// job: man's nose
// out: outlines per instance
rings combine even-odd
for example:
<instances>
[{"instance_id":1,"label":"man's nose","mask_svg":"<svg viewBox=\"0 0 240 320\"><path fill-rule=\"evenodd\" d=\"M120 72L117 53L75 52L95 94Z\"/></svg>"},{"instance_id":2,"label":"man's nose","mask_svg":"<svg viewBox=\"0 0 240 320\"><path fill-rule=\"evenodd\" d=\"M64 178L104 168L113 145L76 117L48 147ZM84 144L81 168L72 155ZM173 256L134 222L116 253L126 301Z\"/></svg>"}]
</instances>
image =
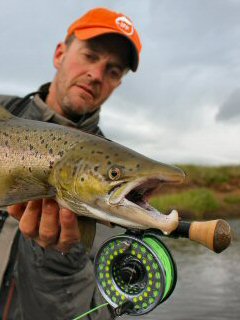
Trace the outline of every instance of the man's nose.
<instances>
[{"instance_id":1,"label":"man's nose","mask_svg":"<svg viewBox=\"0 0 240 320\"><path fill-rule=\"evenodd\" d=\"M100 62L96 63L88 70L88 77L91 78L92 81L102 82L104 77L105 71L105 64Z\"/></svg>"}]
</instances>

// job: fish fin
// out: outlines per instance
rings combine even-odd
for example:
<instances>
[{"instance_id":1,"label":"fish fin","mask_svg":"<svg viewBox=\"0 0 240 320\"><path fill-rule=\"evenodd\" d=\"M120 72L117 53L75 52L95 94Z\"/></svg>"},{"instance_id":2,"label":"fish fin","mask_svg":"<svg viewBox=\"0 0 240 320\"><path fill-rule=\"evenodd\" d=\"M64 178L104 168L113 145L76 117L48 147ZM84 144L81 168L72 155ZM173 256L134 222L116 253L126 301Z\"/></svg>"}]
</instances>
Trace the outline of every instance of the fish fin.
<instances>
[{"instance_id":1,"label":"fish fin","mask_svg":"<svg viewBox=\"0 0 240 320\"><path fill-rule=\"evenodd\" d=\"M30 176L25 177L21 177L8 179L4 179L4 181L0 181L0 207L8 206L14 204L25 202L31 200L46 198L51 198L55 197L55 189L49 185L42 182L36 178Z\"/></svg>"},{"instance_id":2,"label":"fish fin","mask_svg":"<svg viewBox=\"0 0 240 320\"><path fill-rule=\"evenodd\" d=\"M15 117L14 116L2 106L0 104L0 121L6 121L11 119Z\"/></svg>"},{"instance_id":3,"label":"fish fin","mask_svg":"<svg viewBox=\"0 0 240 320\"><path fill-rule=\"evenodd\" d=\"M96 233L96 220L91 218L85 217L78 217L78 225L80 233L81 238L81 242L84 246L86 249L89 253L93 245L94 240Z\"/></svg>"}]
</instances>

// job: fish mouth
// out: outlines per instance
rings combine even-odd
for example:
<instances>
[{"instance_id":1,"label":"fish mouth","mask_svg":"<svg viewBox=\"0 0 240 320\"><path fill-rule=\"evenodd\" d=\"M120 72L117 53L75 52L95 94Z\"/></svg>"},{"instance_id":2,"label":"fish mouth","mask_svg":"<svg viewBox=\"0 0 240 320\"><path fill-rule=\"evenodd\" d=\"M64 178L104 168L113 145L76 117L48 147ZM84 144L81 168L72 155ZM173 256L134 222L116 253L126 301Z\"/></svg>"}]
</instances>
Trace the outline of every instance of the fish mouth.
<instances>
[{"instance_id":1,"label":"fish mouth","mask_svg":"<svg viewBox=\"0 0 240 320\"><path fill-rule=\"evenodd\" d=\"M159 194L159 190L163 184L176 183L180 183L185 179L185 175L180 169L170 174L149 175L140 177L131 181L116 181L109 192L107 197L105 197L104 201L98 200L98 206L108 214L107 219L116 224L127 227L127 228L142 229L152 228L159 229L165 234L169 234L177 228L179 221L178 212L174 209L167 215L156 209L149 204L149 198L155 195Z\"/></svg>"},{"instance_id":2,"label":"fish mouth","mask_svg":"<svg viewBox=\"0 0 240 320\"><path fill-rule=\"evenodd\" d=\"M156 194L157 190L161 187L164 182L156 179L150 179L148 180L143 182L137 185L129 192L125 195L125 199L130 202L146 210L151 211L155 209L149 205L148 199L154 194Z\"/></svg>"},{"instance_id":3,"label":"fish mouth","mask_svg":"<svg viewBox=\"0 0 240 320\"><path fill-rule=\"evenodd\" d=\"M167 181L155 178L150 178L146 179L142 179L136 182L124 182L117 186L112 189L110 194L109 201L110 205L127 205L136 206L148 211L157 211L149 203L149 198L156 194L163 184L167 183Z\"/></svg>"},{"instance_id":4,"label":"fish mouth","mask_svg":"<svg viewBox=\"0 0 240 320\"><path fill-rule=\"evenodd\" d=\"M183 182L185 178L185 173L179 168L171 166L171 173L163 173L143 176L139 178L132 181L120 181L114 186L110 192L108 200L110 205L115 205L136 206L139 208L149 211L157 211L152 207L151 207L148 201L153 195L157 195L160 188L165 184L178 184Z\"/></svg>"},{"instance_id":5,"label":"fish mouth","mask_svg":"<svg viewBox=\"0 0 240 320\"><path fill-rule=\"evenodd\" d=\"M160 229L165 234L169 234L176 229L179 220L177 211L173 210L167 215L153 207L148 202L149 198L158 193L158 191L162 185L168 182L161 179L153 178L148 179L143 179L137 182L128 182L120 184L112 189L108 199L108 210L110 214L112 222L128 228L137 229L144 229L151 228ZM121 223L115 222L113 216L121 218Z\"/></svg>"}]
</instances>

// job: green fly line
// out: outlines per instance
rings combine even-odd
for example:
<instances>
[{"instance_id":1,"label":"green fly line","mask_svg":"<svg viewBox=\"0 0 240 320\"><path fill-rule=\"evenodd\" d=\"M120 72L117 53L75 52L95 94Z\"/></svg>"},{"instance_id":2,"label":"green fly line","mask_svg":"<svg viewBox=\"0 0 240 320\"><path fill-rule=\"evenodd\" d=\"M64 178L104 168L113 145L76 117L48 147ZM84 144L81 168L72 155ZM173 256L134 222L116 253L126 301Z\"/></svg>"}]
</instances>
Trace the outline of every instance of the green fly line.
<instances>
[{"instance_id":1,"label":"green fly line","mask_svg":"<svg viewBox=\"0 0 240 320\"><path fill-rule=\"evenodd\" d=\"M174 269L172 261L170 256L166 249L156 238L152 237L144 237L143 240L146 243L151 247L162 263L164 267L165 271L166 278L165 279L166 282L165 287L164 298L165 298L171 288L172 285L174 281Z\"/></svg>"},{"instance_id":2,"label":"green fly line","mask_svg":"<svg viewBox=\"0 0 240 320\"><path fill-rule=\"evenodd\" d=\"M83 314L78 316L71 320L79 320L88 315L92 313L101 308L105 307L109 305L109 303L106 303L102 304L88 311Z\"/></svg>"}]
</instances>

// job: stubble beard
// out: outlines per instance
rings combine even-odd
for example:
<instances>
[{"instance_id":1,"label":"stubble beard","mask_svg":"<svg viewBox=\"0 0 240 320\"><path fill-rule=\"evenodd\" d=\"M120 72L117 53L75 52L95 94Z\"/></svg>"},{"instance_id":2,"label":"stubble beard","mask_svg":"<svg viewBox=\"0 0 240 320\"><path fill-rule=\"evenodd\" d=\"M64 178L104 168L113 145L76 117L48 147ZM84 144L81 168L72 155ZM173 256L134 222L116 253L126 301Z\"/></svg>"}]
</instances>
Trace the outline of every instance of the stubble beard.
<instances>
[{"instance_id":1,"label":"stubble beard","mask_svg":"<svg viewBox=\"0 0 240 320\"><path fill-rule=\"evenodd\" d=\"M70 86L66 88L62 81L60 81L61 85L57 88L58 92L59 101L58 103L60 107L61 111L62 114L67 118L71 120L76 120L80 118L83 115L87 113L91 113L93 111L90 105L87 101L84 101L84 97L79 96L78 94L74 94L71 90L71 86ZM61 89L65 87L65 91Z\"/></svg>"},{"instance_id":2,"label":"stubble beard","mask_svg":"<svg viewBox=\"0 0 240 320\"><path fill-rule=\"evenodd\" d=\"M79 118L83 115L87 113L89 113L89 109L83 104L80 105L78 101L74 101L80 98L73 99L75 98L72 98L72 99L67 96L65 96L62 101L61 107L63 112L64 116L71 120L75 120Z\"/></svg>"}]
</instances>

